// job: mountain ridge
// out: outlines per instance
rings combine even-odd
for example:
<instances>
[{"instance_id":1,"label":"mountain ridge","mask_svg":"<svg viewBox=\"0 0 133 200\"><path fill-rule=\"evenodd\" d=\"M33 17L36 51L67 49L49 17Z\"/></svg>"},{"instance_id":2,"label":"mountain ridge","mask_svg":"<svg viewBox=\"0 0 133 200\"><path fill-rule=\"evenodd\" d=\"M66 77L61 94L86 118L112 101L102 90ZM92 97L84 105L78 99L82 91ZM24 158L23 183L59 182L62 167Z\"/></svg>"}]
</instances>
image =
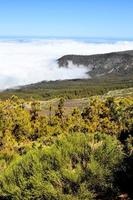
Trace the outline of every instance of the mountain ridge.
<instances>
[{"instance_id":1,"label":"mountain ridge","mask_svg":"<svg viewBox=\"0 0 133 200\"><path fill-rule=\"evenodd\" d=\"M133 50L128 50L130 51L125 51L106 53L102 54L84 55L76 55L72 54L68 55L65 55L58 59L57 58L57 62L59 67L64 67L79 66L86 67L88 70L88 75L92 78L102 76L106 76L112 74L112 75L121 76L127 76L133 74Z\"/></svg>"},{"instance_id":2,"label":"mountain ridge","mask_svg":"<svg viewBox=\"0 0 133 200\"><path fill-rule=\"evenodd\" d=\"M0 93L0 99L6 99L10 97L14 94L22 98L30 99L30 98L46 100L47 99L58 98L63 97L71 99L72 98L82 98L90 96L98 95L102 95L112 90L127 88L133 87L133 50L130 51L115 52L104 54L99 54L87 56L77 55L66 55L58 59L57 60L59 67L69 67L67 64L68 61L72 62L76 65L84 67L88 67L88 78L84 79L73 79L65 80L47 81L43 81L36 83L31 84L18 87L19 88L8 89ZM90 63L92 63L94 69L90 70ZM87 66L89 61L89 67ZM74 67L74 65L71 66ZM115 68L115 70L112 69Z\"/></svg>"}]
</instances>

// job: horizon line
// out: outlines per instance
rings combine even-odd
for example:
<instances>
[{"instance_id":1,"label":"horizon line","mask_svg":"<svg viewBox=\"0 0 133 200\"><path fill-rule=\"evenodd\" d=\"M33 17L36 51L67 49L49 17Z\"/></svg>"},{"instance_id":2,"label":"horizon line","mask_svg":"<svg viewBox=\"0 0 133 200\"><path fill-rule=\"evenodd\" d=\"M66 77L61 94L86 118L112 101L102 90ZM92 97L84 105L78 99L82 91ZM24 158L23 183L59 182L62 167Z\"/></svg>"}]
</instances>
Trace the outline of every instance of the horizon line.
<instances>
[{"instance_id":1,"label":"horizon line","mask_svg":"<svg viewBox=\"0 0 133 200\"><path fill-rule=\"evenodd\" d=\"M86 38L90 39L88 38L93 39L133 39L133 35L131 38L131 36L127 37L119 36L67 36L55 35L51 36L53 35L24 35L17 34L15 35L0 35L0 37L6 38L7 37L24 37L35 38L33 37L38 38Z\"/></svg>"}]
</instances>

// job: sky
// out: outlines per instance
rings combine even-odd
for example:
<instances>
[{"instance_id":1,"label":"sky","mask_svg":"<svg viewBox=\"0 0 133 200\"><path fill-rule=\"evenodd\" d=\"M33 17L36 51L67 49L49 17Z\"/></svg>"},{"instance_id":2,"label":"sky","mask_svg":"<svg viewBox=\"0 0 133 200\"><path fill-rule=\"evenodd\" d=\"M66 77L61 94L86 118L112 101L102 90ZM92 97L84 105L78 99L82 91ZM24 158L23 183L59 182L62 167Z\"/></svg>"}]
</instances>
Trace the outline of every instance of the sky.
<instances>
[{"instance_id":1,"label":"sky","mask_svg":"<svg viewBox=\"0 0 133 200\"><path fill-rule=\"evenodd\" d=\"M132 24L133 20L133 0L0 0L0 36L41 36L74 37L92 37L125 38L133 38L133 28Z\"/></svg>"}]
</instances>

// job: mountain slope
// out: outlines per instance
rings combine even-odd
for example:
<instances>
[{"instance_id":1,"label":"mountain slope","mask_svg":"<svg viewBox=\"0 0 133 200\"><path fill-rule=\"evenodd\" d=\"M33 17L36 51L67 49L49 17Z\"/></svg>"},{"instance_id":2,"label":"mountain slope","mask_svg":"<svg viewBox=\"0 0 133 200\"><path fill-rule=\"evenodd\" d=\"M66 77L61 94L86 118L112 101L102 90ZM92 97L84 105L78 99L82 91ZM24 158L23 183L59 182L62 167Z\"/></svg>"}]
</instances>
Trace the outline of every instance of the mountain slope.
<instances>
[{"instance_id":1,"label":"mountain slope","mask_svg":"<svg viewBox=\"0 0 133 200\"><path fill-rule=\"evenodd\" d=\"M20 97L28 99L32 97L36 99L49 99L63 97L71 99L72 98L79 98L91 96L96 95L102 95L106 93L111 90L113 90L133 87L133 51L123 51L125 52L120 52L104 54L86 56L76 55L67 55L62 57L57 60L59 67L69 67L70 64L72 64L72 67L81 65L88 68L88 79L76 79L70 80L44 81L37 83L23 86L18 89L9 89L4 91L0 93L0 99L6 99L14 94ZM91 75L91 79L89 78Z\"/></svg>"},{"instance_id":2,"label":"mountain slope","mask_svg":"<svg viewBox=\"0 0 133 200\"><path fill-rule=\"evenodd\" d=\"M57 60L59 67L69 67L72 65L79 66L83 66L88 68L88 73L91 77L108 76L112 75L115 76L127 76L133 74L133 50L129 51L117 52L103 54L89 55L90 56L84 55L66 55L62 57Z\"/></svg>"}]
</instances>

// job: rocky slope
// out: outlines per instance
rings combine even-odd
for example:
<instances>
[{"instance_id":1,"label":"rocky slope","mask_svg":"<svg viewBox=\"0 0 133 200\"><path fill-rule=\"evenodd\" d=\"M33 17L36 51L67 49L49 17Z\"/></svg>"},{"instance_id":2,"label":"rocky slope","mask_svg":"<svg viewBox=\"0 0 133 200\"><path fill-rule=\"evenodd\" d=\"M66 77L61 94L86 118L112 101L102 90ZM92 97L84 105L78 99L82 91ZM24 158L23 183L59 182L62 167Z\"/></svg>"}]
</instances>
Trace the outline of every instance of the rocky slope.
<instances>
[{"instance_id":1,"label":"rocky slope","mask_svg":"<svg viewBox=\"0 0 133 200\"><path fill-rule=\"evenodd\" d=\"M66 55L62 57L57 60L59 67L63 67L78 66L83 66L88 68L88 73L91 77L108 76L112 75L115 76L127 76L133 74L133 50L129 51L117 52L102 54L92 55L86 56L88 55Z\"/></svg>"}]
</instances>

